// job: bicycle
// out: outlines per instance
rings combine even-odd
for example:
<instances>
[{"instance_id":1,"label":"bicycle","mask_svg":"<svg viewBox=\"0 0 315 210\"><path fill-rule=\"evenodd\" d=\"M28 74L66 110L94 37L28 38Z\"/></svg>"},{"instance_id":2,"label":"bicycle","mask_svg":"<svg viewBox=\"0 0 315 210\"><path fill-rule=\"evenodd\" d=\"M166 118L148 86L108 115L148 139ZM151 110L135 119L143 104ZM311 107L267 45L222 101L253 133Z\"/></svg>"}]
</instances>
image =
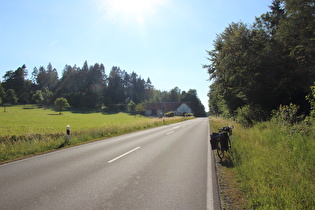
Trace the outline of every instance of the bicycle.
<instances>
[{"instance_id":1,"label":"bicycle","mask_svg":"<svg viewBox=\"0 0 315 210\"><path fill-rule=\"evenodd\" d=\"M222 161L223 157L224 157L224 153L231 149L231 139L233 126L227 126L217 130L220 133L212 133L210 136L210 141L212 149L212 150L216 149L217 150L217 154L221 161Z\"/></svg>"}]
</instances>

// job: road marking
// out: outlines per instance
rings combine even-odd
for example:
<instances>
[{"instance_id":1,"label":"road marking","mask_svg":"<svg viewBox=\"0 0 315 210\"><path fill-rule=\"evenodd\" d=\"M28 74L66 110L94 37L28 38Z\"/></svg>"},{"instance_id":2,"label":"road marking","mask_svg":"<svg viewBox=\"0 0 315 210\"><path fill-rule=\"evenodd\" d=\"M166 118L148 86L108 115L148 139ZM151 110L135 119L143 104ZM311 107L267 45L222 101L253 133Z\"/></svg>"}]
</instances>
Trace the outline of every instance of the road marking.
<instances>
[{"instance_id":1,"label":"road marking","mask_svg":"<svg viewBox=\"0 0 315 210\"><path fill-rule=\"evenodd\" d=\"M111 163L129 154L141 148L139 147L137 147L133 149L115 158L107 162L110 163Z\"/></svg>"},{"instance_id":2,"label":"road marking","mask_svg":"<svg viewBox=\"0 0 315 210\"><path fill-rule=\"evenodd\" d=\"M175 131L171 131L167 133L165 134L168 135L169 135L173 133Z\"/></svg>"}]
</instances>

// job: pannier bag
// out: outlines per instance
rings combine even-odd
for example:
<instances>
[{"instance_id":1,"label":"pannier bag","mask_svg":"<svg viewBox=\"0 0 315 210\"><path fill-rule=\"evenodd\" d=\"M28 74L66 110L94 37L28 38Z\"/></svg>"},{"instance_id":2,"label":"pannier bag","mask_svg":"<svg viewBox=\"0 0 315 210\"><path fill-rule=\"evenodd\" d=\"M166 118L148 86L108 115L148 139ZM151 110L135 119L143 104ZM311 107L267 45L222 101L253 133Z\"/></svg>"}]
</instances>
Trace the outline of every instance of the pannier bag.
<instances>
[{"instance_id":1,"label":"pannier bag","mask_svg":"<svg viewBox=\"0 0 315 210\"><path fill-rule=\"evenodd\" d=\"M218 141L220 138L220 134L218 133L213 133L210 135L210 139L211 149L213 150L217 149Z\"/></svg>"},{"instance_id":2,"label":"pannier bag","mask_svg":"<svg viewBox=\"0 0 315 210\"><path fill-rule=\"evenodd\" d=\"M228 135L226 133L222 133L220 136L220 140L222 148L222 150L228 151L227 150L229 149L228 142Z\"/></svg>"},{"instance_id":3,"label":"pannier bag","mask_svg":"<svg viewBox=\"0 0 315 210\"><path fill-rule=\"evenodd\" d=\"M210 139L211 149L214 150L218 148L218 142L220 139L221 146L222 148L220 149L225 150L227 151L228 149L228 135L225 133L213 133L210 135Z\"/></svg>"}]
</instances>

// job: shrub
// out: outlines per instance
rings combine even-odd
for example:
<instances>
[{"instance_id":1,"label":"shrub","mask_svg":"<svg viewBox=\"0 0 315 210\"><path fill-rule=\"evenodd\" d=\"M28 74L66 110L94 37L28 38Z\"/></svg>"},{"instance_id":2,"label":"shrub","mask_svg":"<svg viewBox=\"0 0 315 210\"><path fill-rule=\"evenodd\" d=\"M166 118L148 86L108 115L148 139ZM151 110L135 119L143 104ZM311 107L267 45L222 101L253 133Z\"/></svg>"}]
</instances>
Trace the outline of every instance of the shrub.
<instances>
[{"instance_id":1,"label":"shrub","mask_svg":"<svg viewBox=\"0 0 315 210\"><path fill-rule=\"evenodd\" d=\"M163 115L166 117L174 117L175 115L175 113L173 112L168 112Z\"/></svg>"},{"instance_id":2,"label":"shrub","mask_svg":"<svg viewBox=\"0 0 315 210\"><path fill-rule=\"evenodd\" d=\"M311 86L311 93L307 96L306 97L306 98L310 104L310 113L309 120L312 120L310 121L315 122L315 86Z\"/></svg>"},{"instance_id":3,"label":"shrub","mask_svg":"<svg viewBox=\"0 0 315 210\"><path fill-rule=\"evenodd\" d=\"M254 105L245 105L245 106L238 108L236 112L236 121L246 127L250 127L251 126L256 122L263 121L267 119L267 114L260 106Z\"/></svg>"},{"instance_id":4,"label":"shrub","mask_svg":"<svg viewBox=\"0 0 315 210\"><path fill-rule=\"evenodd\" d=\"M290 105L280 105L278 110L273 110L272 113L272 121L275 122L280 125L289 125L291 126L301 121L302 118L303 117L298 115L299 107L300 106L290 103Z\"/></svg>"},{"instance_id":5,"label":"shrub","mask_svg":"<svg viewBox=\"0 0 315 210\"><path fill-rule=\"evenodd\" d=\"M187 117L193 117L195 115L192 113L185 113L184 116Z\"/></svg>"}]
</instances>

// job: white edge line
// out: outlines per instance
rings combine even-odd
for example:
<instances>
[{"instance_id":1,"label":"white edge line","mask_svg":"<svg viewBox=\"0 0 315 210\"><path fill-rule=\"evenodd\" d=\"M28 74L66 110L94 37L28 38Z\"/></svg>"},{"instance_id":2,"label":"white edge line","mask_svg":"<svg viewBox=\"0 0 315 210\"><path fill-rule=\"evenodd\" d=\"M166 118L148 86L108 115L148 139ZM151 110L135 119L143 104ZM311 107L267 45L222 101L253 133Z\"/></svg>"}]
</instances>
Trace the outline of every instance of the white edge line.
<instances>
[{"instance_id":1,"label":"white edge line","mask_svg":"<svg viewBox=\"0 0 315 210\"><path fill-rule=\"evenodd\" d=\"M210 170L212 170L213 167L212 166L214 161L213 161L210 153L213 152L209 149L211 148L210 141L210 128L211 130L209 123L209 119L207 125L208 126L207 143L207 166L208 164L207 173L207 210L213 210L214 208L214 202L213 187L213 183L212 174Z\"/></svg>"},{"instance_id":2,"label":"white edge line","mask_svg":"<svg viewBox=\"0 0 315 210\"><path fill-rule=\"evenodd\" d=\"M141 148L139 147L137 147L133 149L115 158L107 162L110 163L111 163L129 154Z\"/></svg>"}]
</instances>

